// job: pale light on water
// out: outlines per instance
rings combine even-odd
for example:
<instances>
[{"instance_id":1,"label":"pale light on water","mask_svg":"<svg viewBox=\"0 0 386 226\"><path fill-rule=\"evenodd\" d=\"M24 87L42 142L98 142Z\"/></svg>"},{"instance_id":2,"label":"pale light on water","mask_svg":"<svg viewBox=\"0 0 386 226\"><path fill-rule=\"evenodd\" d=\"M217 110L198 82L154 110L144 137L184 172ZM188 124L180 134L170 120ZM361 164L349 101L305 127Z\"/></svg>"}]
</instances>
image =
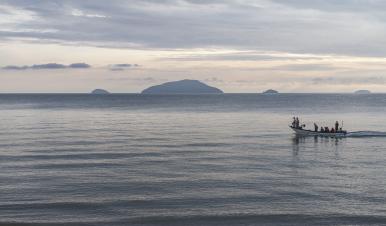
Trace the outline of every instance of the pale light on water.
<instances>
[{"instance_id":1,"label":"pale light on water","mask_svg":"<svg viewBox=\"0 0 386 226\"><path fill-rule=\"evenodd\" d=\"M107 225L253 225L259 223L267 225L292 225L296 224L325 225L338 225L381 224L386 221L386 171L386 137L381 135L386 129L386 95L305 95L233 95L154 96L128 95L93 96L89 95L0 95L1 122L0 131L0 223L50 223ZM287 127L293 115L299 115L310 127L315 120L321 125L332 126L335 120L344 120L345 128L350 131L368 130L379 136L361 136L338 139L306 137L297 139Z\"/></svg>"}]
</instances>

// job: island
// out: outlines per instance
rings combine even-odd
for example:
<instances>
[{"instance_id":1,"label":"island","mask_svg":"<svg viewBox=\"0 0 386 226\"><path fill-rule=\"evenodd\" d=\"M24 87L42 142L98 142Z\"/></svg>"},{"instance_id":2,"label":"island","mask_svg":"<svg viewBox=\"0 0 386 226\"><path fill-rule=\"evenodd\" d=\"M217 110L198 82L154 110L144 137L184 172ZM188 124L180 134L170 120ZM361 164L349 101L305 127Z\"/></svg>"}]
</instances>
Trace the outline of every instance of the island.
<instances>
[{"instance_id":1,"label":"island","mask_svg":"<svg viewBox=\"0 0 386 226\"><path fill-rule=\"evenodd\" d=\"M355 94L370 94L372 93L368 90L358 90L353 93Z\"/></svg>"},{"instance_id":2,"label":"island","mask_svg":"<svg viewBox=\"0 0 386 226\"><path fill-rule=\"evenodd\" d=\"M279 92L275 90L271 89L269 89L265 91L264 90L263 94L278 94Z\"/></svg>"},{"instance_id":3,"label":"island","mask_svg":"<svg viewBox=\"0 0 386 226\"><path fill-rule=\"evenodd\" d=\"M144 90L140 93L145 94L221 94L224 92L223 91L217 88L209 86L200 81L196 80L185 79L185 80L176 81L168 82L158 85L152 86Z\"/></svg>"},{"instance_id":4,"label":"island","mask_svg":"<svg viewBox=\"0 0 386 226\"><path fill-rule=\"evenodd\" d=\"M110 94L107 90L101 89L95 89L90 93L93 94Z\"/></svg>"}]
</instances>

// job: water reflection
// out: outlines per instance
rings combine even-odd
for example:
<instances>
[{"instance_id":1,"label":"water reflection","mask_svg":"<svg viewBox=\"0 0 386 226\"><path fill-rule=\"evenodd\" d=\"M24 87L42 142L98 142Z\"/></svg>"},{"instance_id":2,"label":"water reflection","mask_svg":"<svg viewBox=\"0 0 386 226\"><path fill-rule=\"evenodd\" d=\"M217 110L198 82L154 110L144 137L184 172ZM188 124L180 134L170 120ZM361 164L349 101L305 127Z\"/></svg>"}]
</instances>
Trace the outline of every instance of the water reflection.
<instances>
[{"instance_id":1,"label":"water reflection","mask_svg":"<svg viewBox=\"0 0 386 226\"><path fill-rule=\"evenodd\" d=\"M299 152L307 149L318 150L324 150L332 148L337 152L340 145L341 146L342 145L345 138L322 137L316 136L303 136L295 135L292 139L292 147L293 155L296 156L300 153ZM312 146L309 144L313 144Z\"/></svg>"}]
</instances>

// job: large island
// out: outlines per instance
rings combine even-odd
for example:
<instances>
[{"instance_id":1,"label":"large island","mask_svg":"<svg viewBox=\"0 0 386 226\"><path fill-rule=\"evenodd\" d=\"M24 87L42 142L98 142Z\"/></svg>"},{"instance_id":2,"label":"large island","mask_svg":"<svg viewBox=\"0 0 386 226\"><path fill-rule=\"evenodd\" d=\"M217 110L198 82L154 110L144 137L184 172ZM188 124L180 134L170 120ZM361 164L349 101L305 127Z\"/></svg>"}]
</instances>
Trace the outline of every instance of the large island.
<instances>
[{"instance_id":1,"label":"large island","mask_svg":"<svg viewBox=\"0 0 386 226\"><path fill-rule=\"evenodd\" d=\"M183 80L164 83L159 85L152 86L142 91L142 94L219 94L223 93L223 91L217 88L209 86L197 80L192 80L187 79Z\"/></svg>"}]
</instances>

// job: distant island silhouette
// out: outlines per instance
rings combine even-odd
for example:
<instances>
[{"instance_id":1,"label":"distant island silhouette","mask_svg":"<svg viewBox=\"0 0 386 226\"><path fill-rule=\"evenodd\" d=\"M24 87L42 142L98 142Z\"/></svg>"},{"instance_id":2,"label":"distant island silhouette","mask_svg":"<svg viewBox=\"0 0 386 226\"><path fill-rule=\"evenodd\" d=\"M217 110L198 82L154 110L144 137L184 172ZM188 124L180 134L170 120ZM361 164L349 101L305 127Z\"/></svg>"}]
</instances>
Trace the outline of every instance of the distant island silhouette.
<instances>
[{"instance_id":1,"label":"distant island silhouette","mask_svg":"<svg viewBox=\"0 0 386 226\"><path fill-rule=\"evenodd\" d=\"M95 89L90 93L93 94L110 94L107 90L101 89Z\"/></svg>"},{"instance_id":2,"label":"distant island silhouette","mask_svg":"<svg viewBox=\"0 0 386 226\"><path fill-rule=\"evenodd\" d=\"M279 92L275 90L271 89L269 89L265 91L264 90L263 94L278 94Z\"/></svg>"},{"instance_id":3,"label":"distant island silhouette","mask_svg":"<svg viewBox=\"0 0 386 226\"><path fill-rule=\"evenodd\" d=\"M353 93L355 94L370 94L372 93L368 90L358 90Z\"/></svg>"},{"instance_id":4,"label":"distant island silhouette","mask_svg":"<svg viewBox=\"0 0 386 226\"><path fill-rule=\"evenodd\" d=\"M163 84L152 86L146 89L141 92L143 94L219 94L223 93L223 91L217 88L209 86L202 82L197 80L192 80L187 79L183 80L177 81L163 83Z\"/></svg>"}]
</instances>

